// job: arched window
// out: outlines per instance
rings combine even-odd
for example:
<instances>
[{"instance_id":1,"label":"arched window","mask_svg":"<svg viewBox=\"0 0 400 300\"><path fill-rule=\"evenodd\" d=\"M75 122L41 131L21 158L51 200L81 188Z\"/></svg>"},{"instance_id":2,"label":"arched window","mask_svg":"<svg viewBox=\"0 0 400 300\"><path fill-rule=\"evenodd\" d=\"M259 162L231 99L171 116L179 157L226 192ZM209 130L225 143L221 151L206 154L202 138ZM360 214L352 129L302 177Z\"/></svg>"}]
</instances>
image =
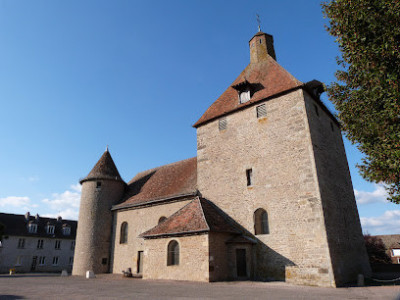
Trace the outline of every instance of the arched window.
<instances>
[{"instance_id":1,"label":"arched window","mask_svg":"<svg viewBox=\"0 0 400 300\"><path fill-rule=\"evenodd\" d=\"M127 222L123 222L121 225L120 236L120 244L124 244L127 243L128 239L128 224Z\"/></svg>"},{"instance_id":2,"label":"arched window","mask_svg":"<svg viewBox=\"0 0 400 300\"><path fill-rule=\"evenodd\" d=\"M254 223L255 233L256 235L261 234L269 234L268 214L267 213L264 209L260 208L256 210L254 214Z\"/></svg>"},{"instance_id":3,"label":"arched window","mask_svg":"<svg viewBox=\"0 0 400 300\"><path fill-rule=\"evenodd\" d=\"M167 264L168 266L175 265L179 265L179 245L177 241L173 240L174 241L169 242L168 247L168 251Z\"/></svg>"},{"instance_id":4,"label":"arched window","mask_svg":"<svg viewBox=\"0 0 400 300\"><path fill-rule=\"evenodd\" d=\"M159 218L158 223L159 225L161 223L167 219L165 216L163 216Z\"/></svg>"}]
</instances>

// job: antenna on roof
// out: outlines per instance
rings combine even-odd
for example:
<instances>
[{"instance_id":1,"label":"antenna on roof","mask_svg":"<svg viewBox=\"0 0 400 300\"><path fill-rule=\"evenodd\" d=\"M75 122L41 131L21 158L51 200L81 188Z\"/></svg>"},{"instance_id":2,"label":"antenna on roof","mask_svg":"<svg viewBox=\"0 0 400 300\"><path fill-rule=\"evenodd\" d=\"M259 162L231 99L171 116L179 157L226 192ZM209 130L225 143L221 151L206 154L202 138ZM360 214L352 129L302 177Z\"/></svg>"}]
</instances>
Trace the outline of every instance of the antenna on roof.
<instances>
[{"instance_id":1,"label":"antenna on roof","mask_svg":"<svg viewBox=\"0 0 400 300\"><path fill-rule=\"evenodd\" d=\"M257 21L258 25L258 32L261 32L261 27L260 29L261 22L258 14L256 14Z\"/></svg>"}]
</instances>

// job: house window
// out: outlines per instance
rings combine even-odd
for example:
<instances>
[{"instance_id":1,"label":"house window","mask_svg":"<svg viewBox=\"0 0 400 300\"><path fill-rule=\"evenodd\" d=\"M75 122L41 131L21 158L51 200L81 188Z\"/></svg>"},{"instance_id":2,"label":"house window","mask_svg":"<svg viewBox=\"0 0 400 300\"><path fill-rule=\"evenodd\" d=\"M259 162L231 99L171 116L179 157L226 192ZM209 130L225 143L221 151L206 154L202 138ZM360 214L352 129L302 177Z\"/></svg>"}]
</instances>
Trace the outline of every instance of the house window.
<instances>
[{"instance_id":1,"label":"house window","mask_svg":"<svg viewBox=\"0 0 400 300\"><path fill-rule=\"evenodd\" d=\"M45 256L40 256L39 259L39 265L45 265Z\"/></svg>"},{"instance_id":2,"label":"house window","mask_svg":"<svg viewBox=\"0 0 400 300\"><path fill-rule=\"evenodd\" d=\"M71 265L72 267L73 263L73 257L69 257L69 265Z\"/></svg>"},{"instance_id":3,"label":"house window","mask_svg":"<svg viewBox=\"0 0 400 300\"><path fill-rule=\"evenodd\" d=\"M242 103L248 102L250 99L250 90L246 90L239 93L239 102Z\"/></svg>"},{"instance_id":4,"label":"house window","mask_svg":"<svg viewBox=\"0 0 400 300\"><path fill-rule=\"evenodd\" d=\"M165 216L163 216L159 218L158 223L159 224L163 222L167 219Z\"/></svg>"},{"instance_id":5,"label":"house window","mask_svg":"<svg viewBox=\"0 0 400 300\"><path fill-rule=\"evenodd\" d=\"M400 256L400 249L392 249L392 256Z\"/></svg>"},{"instance_id":6,"label":"house window","mask_svg":"<svg viewBox=\"0 0 400 300\"><path fill-rule=\"evenodd\" d=\"M227 126L227 121L226 117L222 117L224 118L220 118L219 121L219 129L220 131L225 130L226 130Z\"/></svg>"},{"instance_id":7,"label":"house window","mask_svg":"<svg viewBox=\"0 0 400 300\"><path fill-rule=\"evenodd\" d=\"M62 230L63 230L63 235L67 235L66 236L70 235L71 231L71 228L68 226L64 226Z\"/></svg>"},{"instance_id":8,"label":"house window","mask_svg":"<svg viewBox=\"0 0 400 300\"><path fill-rule=\"evenodd\" d=\"M22 256L18 256L15 263L15 266L21 266L22 264Z\"/></svg>"},{"instance_id":9,"label":"house window","mask_svg":"<svg viewBox=\"0 0 400 300\"><path fill-rule=\"evenodd\" d=\"M35 223L31 223L28 225L28 229L29 233L37 233L37 224Z\"/></svg>"},{"instance_id":10,"label":"house window","mask_svg":"<svg viewBox=\"0 0 400 300\"><path fill-rule=\"evenodd\" d=\"M37 243L37 249L43 249L44 240L40 239L39 239Z\"/></svg>"},{"instance_id":11,"label":"house window","mask_svg":"<svg viewBox=\"0 0 400 300\"><path fill-rule=\"evenodd\" d=\"M123 222L121 225L120 234L120 244L124 244L127 243L128 239L128 224L127 222Z\"/></svg>"},{"instance_id":12,"label":"house window","mask_svg":"<svg viewBox=\"0 0 400 300\"><path fill-rule=\"evenodd\" d=\"M252 174L252 169L248 169L246 170L247 186L252 186L252 179L253 181Z\"/></svg>"},{"instance_id":13,"label":"house window","mask_svg":"<svg viewBox=\"0 0 400 300\"><path fill-rule=\"evenodd\" d=\"M70 250L74 250L75 248L75 241L72 241L71 244Z\"/></svg>"},{"instance_id":14,"label":"house window","mask_svg":"<svg viewBox=\"0 0 400 300\"><path fill-rule=\"evenodd\" d=\"M267 115L266 105L265 104L261 104L263 105L260 105L256 107L257 117L258 118L266 117Z\"/></svg>"},{"instance_id":15,"label":"house window","mask_svg":"<svg viewBox=\"0 0 400 300\"><path fill-rule=\"evenodd\" d=\"M59 258L60 257L56 256L52 258L54 259L53 260L52 264L53 266L57 266L59 263Z\"/></svg>"},{"instance_id":16,"label":"house window","mask_svg":"<svg viewBox=\"0 0 400 300\"><path fill-rule=\"evenodd\" d=\"M168 244L168 253L167 262L167 266L175 265L179 265L179 245L177 241L173 240Z\"/></svg>"},{"instance_id":17,"label":"house window","mask_svg":"<svg viewBox=\"0 0 400 300\"><path fill-rule=\"evenodd\" d=\"M56 240L55 243L55 248L56 250L60 250L61 248L61 241L60 240Z\"/></svg>"},{"instance_id":18,"label":"house window","mask_svg":"<svg viewBox=\"0 0 400 300\"><path fill-rule=\"evenodd\" d=\"M24 248L25 244L25 239L24 238L20 238L18 241L18 248Z\"/></svg>"},{"instance_id":19,"label":"house window","mask_svg":"<svg viewBox=\"0 0 400 300\"><path fill-rule=\"evenodd\" d=\"M55 228L55 226L53 225L48 225L47 228L47 234L54 234Z\"/></svg>"},{"instance_id":20,"label":"house window","mask_svg":"<svg viewBox=\"0 0 400 300\"><path fill-rule=\"evenodd\" d=\"M269 234L268 214L267 213L264 209L260 208L256 210L254 214L254 225L255 235L264 234Z\"/></svg>"}]
</instances>

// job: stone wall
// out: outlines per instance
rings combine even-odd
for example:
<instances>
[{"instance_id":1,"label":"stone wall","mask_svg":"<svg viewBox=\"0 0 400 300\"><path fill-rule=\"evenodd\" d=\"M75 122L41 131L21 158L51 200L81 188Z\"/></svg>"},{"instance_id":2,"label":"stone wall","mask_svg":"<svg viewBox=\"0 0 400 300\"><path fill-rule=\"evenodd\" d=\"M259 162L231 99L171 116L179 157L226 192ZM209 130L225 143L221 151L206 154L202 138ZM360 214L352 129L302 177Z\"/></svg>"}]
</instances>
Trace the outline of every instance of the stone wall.
<instances>
[{"instance_id":1,"label":"stone wall","mask_svg":"<svg viewBox=\"0 0 400 300\"><path fill-rule=\"evenodd\" d=\"M351 179L341 133L340 129L336 124L320 106L305 92L305 100L315 158L324 214L328 237L331 258L335 276L336 284L339 285L351 281L356 281L358 274L370 275L370 269L357 208Z\"/></svg>"},{"instance_id":2,"label":"stone wall","mask_svg":"<svg viewBox=\"0 0 400 300\"><path fill-rule=\"evenodd\" d=\"M10 268L15 268L17 272L22 273L31 272L32 260L35 255L37 258L37 264L34 272L60 272L64 269L71 273L72 265L69 260L74 257L74 240L68 239L58 239L39 237L15 236L8 236L8 238L3 238L2 245L0 248L0 273L8 273ZM18 243L19 239L25 239L24 248L18 248ZM43 249L37 249L38 240L43 240ZM55 244L56 240L61 241L60 249L55 249ZM39 257L45 257L44 264L39 264ZM58 256L58 263L53 266L53 258ZM20 264L17 264L17 258L20 257Z\"/></svg>"},{"instance_id":3,"label":"stone wall","mask_svg":"<svg viewBox=\"0 0 400 300\"><path fill-rule=\"evenodd\" d=\"M202 281L209 281L209 243L207 234L200 235L196 235L170 238L150 239L144 241L146 251L144 253L144 268L143 279L164 279L179 280ZM179 244L180 254L179 265L167 266L167 251L168 243L173 240L176 240Z\"/></svg>"},{"instance_id":4,"label":"stone wall","mask_svg":"<svg viewBox=\"0 0 400 300\"><path fill-rule=\"evenodd\" d=\"M101 188L96 188L96 181L85 181L82 186L81 201L80 205L78 227L77 232L75 256L73 270L73 275L85 275L87 270L91 270L97 273L105 273L109 271L110 261L111 234L112 230L112 215L111 208L113 204L120 200L124 191L124 185L121 181L105 180L99 180L101 183Z\"/></svg>"},{"instance_id":5,"label":"stone wall","mask_svg":"<svg viewBox=\"0 0 400 300\"><path fill-rule=\"evenodd\" d=\"M253 215L256 209L263 208L268 212L270 233L255 236L259 239L256 248L255 264L256 268L254 276L259 279L284 279L290 282L326 286L335 286L327 239L326 231L313 150L303 94L302 90L297 90L289 94L264 102L267 108L267 118L257 119L256 105L226 116L227 120L227 129L219 132L218 119L197 128L198 146L198 186L202 196L212 201L234 219L248 232L254 234L254 224ZM246 170L252 168L252 186L247 186Z\"/></svg>"},{"instance_id":6,"label":"stone wall","mask_svg":"<svg viewBox=\"0 0 400 300\"><path fill-rule=\"evenodd\" d=\"M157 225L159 220L163 216L167 218L191 201L190 199L161 205L156 205L134 209L114 211L112 247L112 254L111 269L112 273L120 273L130 267L133 273L137 273L137 267L138 251L145 251L144 244L144 239L139 237L140 234L152 228ZM128 241L124 244L120 244L120 231L122 222L128 222ZM146 267L146 257L142 265Z\"/></svg>"}]
</instances>

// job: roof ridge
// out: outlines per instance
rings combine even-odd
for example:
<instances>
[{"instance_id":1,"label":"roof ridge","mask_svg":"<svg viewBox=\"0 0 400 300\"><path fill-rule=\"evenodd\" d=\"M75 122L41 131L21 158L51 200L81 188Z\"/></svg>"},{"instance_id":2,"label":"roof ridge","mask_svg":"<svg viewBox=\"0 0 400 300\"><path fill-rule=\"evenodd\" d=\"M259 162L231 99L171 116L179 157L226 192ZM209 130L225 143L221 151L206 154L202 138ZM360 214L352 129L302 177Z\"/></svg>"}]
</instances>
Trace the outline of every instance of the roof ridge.
<instances>
[{"instance_id":1,"label":"roof ridge","mask_svg":"<svg viewBox=\"0 0 400 300\"><path fill-rule=\"evenodd\" d=\"M148 172L159 169L163 167L171 166L172 165L182 162L192 159L196 158L197 160L197 156L193 156L195 157L192 157L181 160L166 164L157 166L158 167L155 167L138 172L136 175L143 173Z\"/></svg>"}]
</instances>

